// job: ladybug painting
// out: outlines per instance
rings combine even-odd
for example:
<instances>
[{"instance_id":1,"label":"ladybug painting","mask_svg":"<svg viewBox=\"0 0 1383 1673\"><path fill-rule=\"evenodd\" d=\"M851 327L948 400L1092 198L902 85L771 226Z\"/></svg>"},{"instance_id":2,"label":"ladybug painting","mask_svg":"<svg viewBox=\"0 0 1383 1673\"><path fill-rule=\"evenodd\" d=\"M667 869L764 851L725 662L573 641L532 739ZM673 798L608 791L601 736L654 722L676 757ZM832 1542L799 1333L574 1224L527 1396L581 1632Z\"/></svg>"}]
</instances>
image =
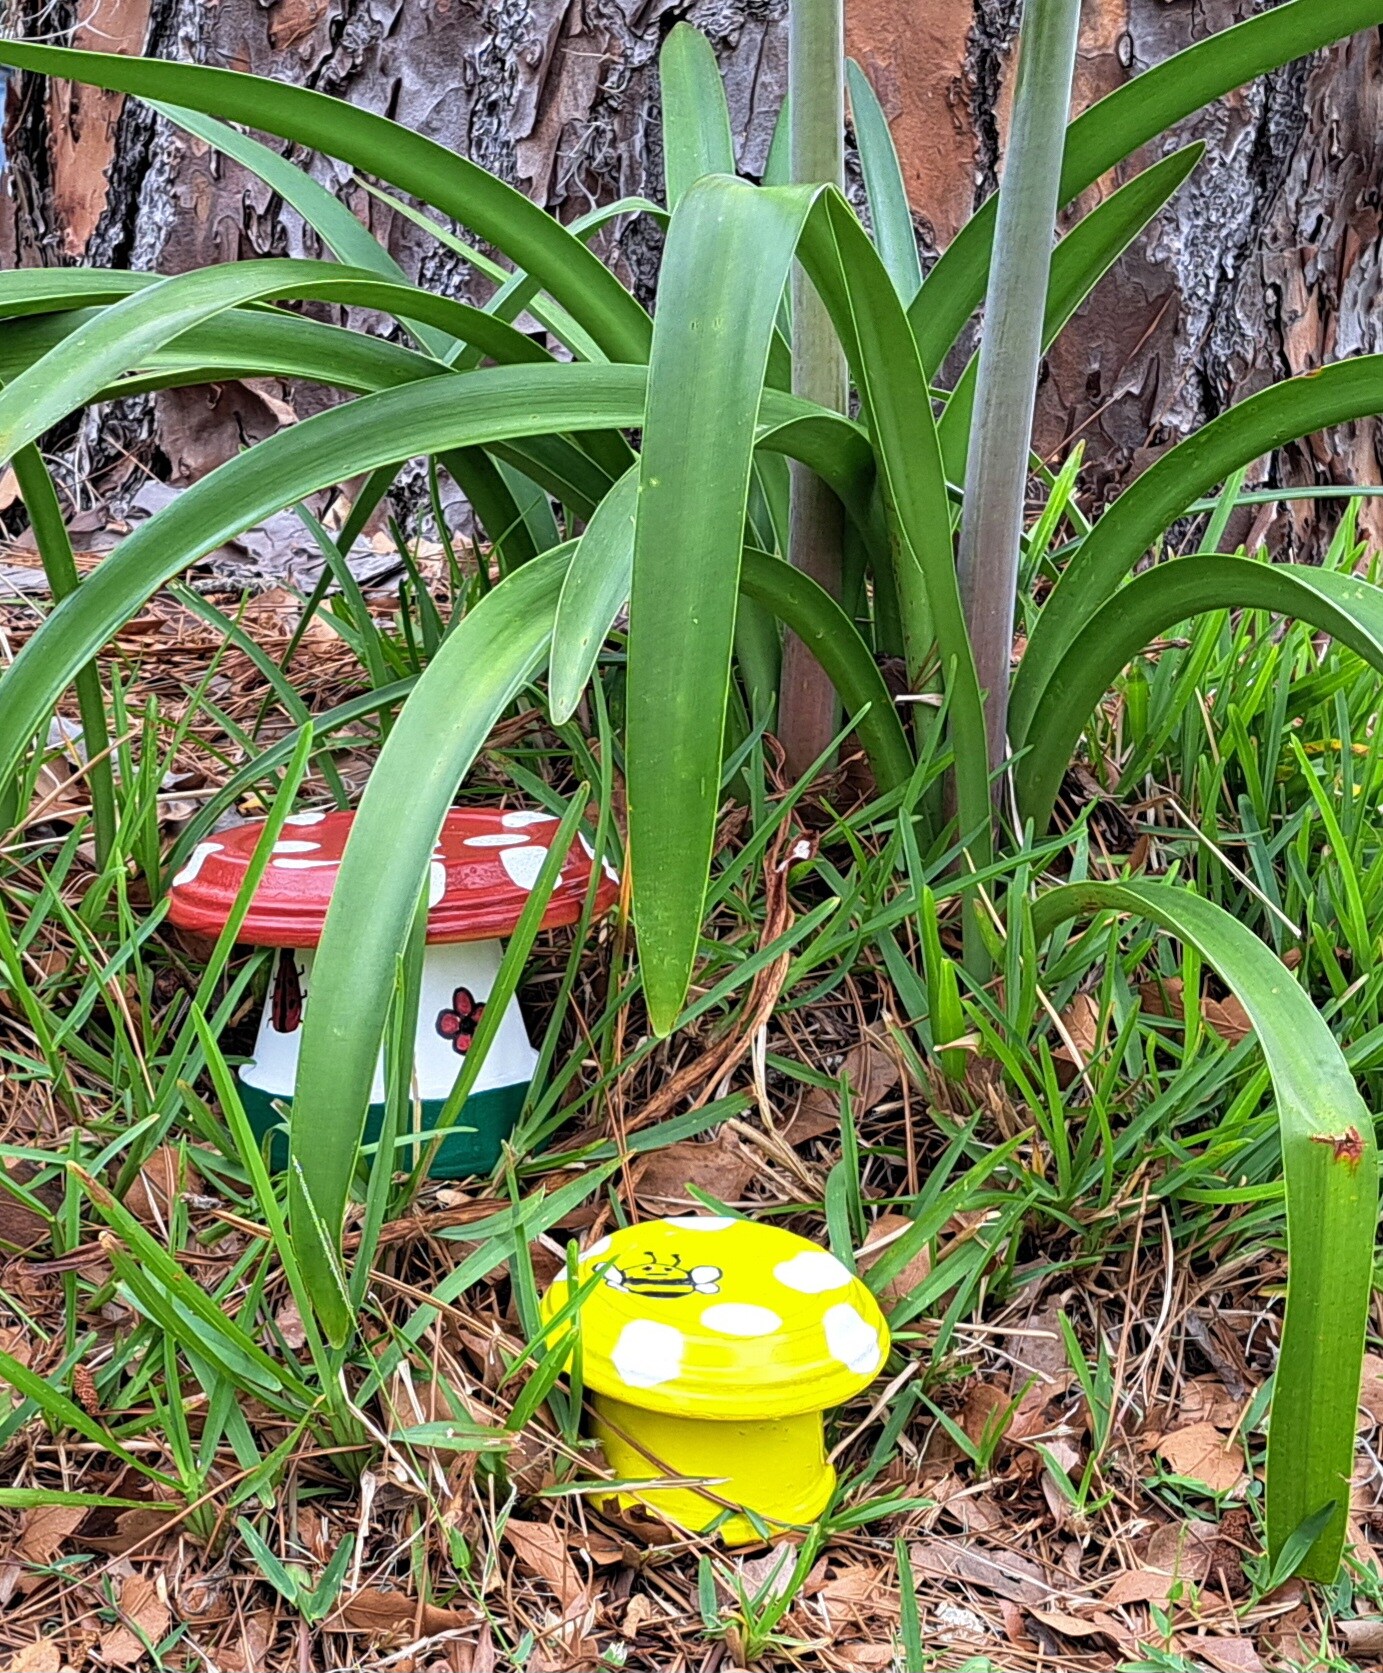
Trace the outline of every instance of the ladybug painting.
<instances>
[{"instance_id":1,"label":"ladybug painting","mask_svg":"<svg viewBox=\"0 0 1383 1673\"><path fill-rule=\"evenodd\" d=\"M304 1003L302 985L295 951L288 948L282 948L277 961L271 998L270 1021L276 1033L289 1034L298 1030L302 1021Z\"/></svg>"},{"instance_id":2,"label":"ladybug painting","mask_svg":"<svg viewBox=\"0 0 1383 1673\"><path fill-rule=\"evenodd\" d=\"M606 1284L625 1293L661 1299L674 1299L695 1294L709 1295L718 1293L722 1270L713 1265L699 1265L689 1269L683 1267L680 1256L672 1254L660 1262L652 1252L646 1252L643 1262L622 1267L611 1265L604 1274Z\"/></svg>"}]
</instances>

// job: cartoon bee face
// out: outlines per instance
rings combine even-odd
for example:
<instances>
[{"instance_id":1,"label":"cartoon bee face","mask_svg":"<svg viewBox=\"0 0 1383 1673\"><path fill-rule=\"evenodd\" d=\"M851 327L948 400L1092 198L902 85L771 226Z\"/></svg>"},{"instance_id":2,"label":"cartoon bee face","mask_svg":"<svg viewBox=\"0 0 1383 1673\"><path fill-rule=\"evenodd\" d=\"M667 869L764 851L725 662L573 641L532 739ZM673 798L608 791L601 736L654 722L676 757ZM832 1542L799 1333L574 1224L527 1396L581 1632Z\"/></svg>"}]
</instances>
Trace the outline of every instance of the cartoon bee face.
<instances>
[{"instance_id":1,"label":"cartoon bee face","mask_svg":"<svg viewBox=\"0 0 1383 1673\"><path fill-rule=\"evenodd\" d=\"M680 1256L674 1254L661 1261L649 1250L641 1263L621 1267L610 1265L604 1273L605 1282L611 1287L632 1294L662 1299L673 1299L694 1294L710 1295L718 1293L722 1269L709 1265L701 1265L688 1269L683 1267Z\"/></svg>"}]
</instances>

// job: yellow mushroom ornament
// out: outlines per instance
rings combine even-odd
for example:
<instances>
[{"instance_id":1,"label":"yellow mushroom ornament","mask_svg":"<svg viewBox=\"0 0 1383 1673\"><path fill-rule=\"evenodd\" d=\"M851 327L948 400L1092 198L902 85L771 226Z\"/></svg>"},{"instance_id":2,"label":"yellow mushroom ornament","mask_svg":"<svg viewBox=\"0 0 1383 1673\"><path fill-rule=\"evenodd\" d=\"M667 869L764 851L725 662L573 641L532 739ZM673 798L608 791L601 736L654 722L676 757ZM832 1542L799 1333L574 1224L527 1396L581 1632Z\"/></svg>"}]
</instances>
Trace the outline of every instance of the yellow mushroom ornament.
<instances>
[{"instance_id":1,"label":"yellow mushroom ornament","mask_svg":"<svg viewBox=\"0 0 1383 1673\"><path fill-rule=\"evenodd\" d=\"M596 1280L578 1308L582 1377L593 1396L594 1433L615 1476L624 1482L671 1476L705 1479L707 1486L619 1491L621 1504L642 1503L676 1525L699 1532L725 1517L727 1505L751 1512L771 1529L810 1522L824 1511L835 1485L835 1471L825 1456L823 1412L858 1393L883 1367L889 1344L888 1328L868 1288L830 1252L784 1229L729 1217L689 1215L632 1225L603 1238L581 1255L575 1276L579 1289ZM727 1544L753 1543L763 1536L746 1515L734 1514L717 1529ZM543 1300L543 1318L552 1319L570 1299L566 1276L553 1283Z\"/></svg>"}]
</instances>

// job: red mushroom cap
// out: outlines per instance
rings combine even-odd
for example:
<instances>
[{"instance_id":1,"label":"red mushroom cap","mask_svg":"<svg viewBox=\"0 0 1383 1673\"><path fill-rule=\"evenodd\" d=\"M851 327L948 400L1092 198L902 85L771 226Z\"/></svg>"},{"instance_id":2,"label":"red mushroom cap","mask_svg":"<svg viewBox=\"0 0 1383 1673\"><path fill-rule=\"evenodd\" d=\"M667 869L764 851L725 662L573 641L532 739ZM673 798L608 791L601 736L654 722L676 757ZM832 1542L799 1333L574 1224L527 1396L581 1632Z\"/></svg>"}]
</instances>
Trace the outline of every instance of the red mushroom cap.
<instances>
[{"instance_id":1,"label":"red mushroom cap","mask_svg":"<svg viewBox=\"0 0 1383 1673\"><path fill-rule=\"evenodd\" d=\"M431 863L427 941L435 943L503 938L514 931L558 824L553 815L529 810L492 811L467 808L449 810ZM346 812L292 814L285 822L237 939L253 945L310 948L318 944L354 813ZM170 920L179 927L212 936L221 933L241 886L264 823L256 821L219 833L200 843L169 886ZM580 838L567 855L542 919L543 928L572 923L580 916L594 863ZM605 865L596 896L596 912L607 911L619 891L615 874Z\"/></svg>"}]
</instances>

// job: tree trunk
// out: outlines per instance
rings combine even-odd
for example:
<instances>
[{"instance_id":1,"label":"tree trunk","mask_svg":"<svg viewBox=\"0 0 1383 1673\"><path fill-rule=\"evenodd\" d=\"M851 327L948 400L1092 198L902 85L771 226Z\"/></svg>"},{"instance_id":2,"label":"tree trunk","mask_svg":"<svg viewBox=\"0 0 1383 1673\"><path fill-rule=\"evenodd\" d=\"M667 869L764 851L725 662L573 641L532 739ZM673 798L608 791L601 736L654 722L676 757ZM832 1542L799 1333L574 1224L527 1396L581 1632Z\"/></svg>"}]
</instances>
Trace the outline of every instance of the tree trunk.
<instances>
[{"instance_id":1,"label":"tree trunk","mask_svg":"<svg viewBox=\"0 0 1383 1673\"><path fill-rule=\"evenodd\" d=\"M462 152L569 220L602 202L633 194L663 197L655 59L666 32L684 15L711 36L726 74L740 158L751 172L762 168L786 82L785 0L511 0L143 0L9 0L12 30L91 49L136 52L241 69L316 88L383 114ZM169 273L250 256L323 254L319 239L252 175L174 129L132 100L15 77L7 101L8 190L0 192L0 263L110 262ZM277 427L273 393L230 387L166 393L102 420L99 450L105 458L152 445L154 467L177 482L192 479ZM418 228L365 191L342 164L303 155L296 159L338 191L413 277L465 300L483 299L492 287ZM632 217L597 245L647 301L652 299L661 239L645 217ZM288 391L301 414L323 398L317 391Z\"/></svg>"},{"instance_id":2,"label":"tree trunk","mask_svg":"<svg viewBox=\"0 0 1383 1673\"><path fill-rule=\"evenodd\" d=\"M1233 95L1185 124L1178 139L1206 139L1207 159L1131 254L1102 282L1047 359L1037 418L1037 445L1052 458L1083 439L1094 504L1103 503L1168 443L1268 382L1380 344L1380 190L1383 186L1383 49L1375 30ZM339 94L460 148L566 218L626 192L661 192L655 59L663 34L684 15L711 35L724 67L742 168L761 169L786 73L785 0L269 0L7 0L13 29L90 46L137 51L251 69ZM166 272L263 253L320 254L316 239L256 181L133 105L87 89L44 89L30 78L13 78L6 106L9 165L0 199L0 261L115 261ZM930 0L921 8L884 0L848 0L849 39L892 117L925 253L942 247L1001 172L1018 0ZM274 406L251 389L173 392L106 418L86 442L108 459L119 449L144 449L162 473L187 480L275 426ZM1075 98L1079 108L1183 46L1251 14L1254 0L1086 0ZM460 262L369 196L339 166L316 158L313 172L342 191L409 271L460 296L484 292ZM1267 481L1379 481L1380 428L1370 420L1286 450L1260 467ZM659 239L643 218L612 233L606 252L646 298L654 287ZM1304 507L1279 515L1271 538L1300 540L1335 514ZM320 395L291 392L302 412Z\"/></svg>"},{"instance_id":3,"label":"tree trunk","mask_svg":"<svg viewBox=\"0 0 1383 1673\"><path fill-rule=\"evenodd\" d=\"M1132 252L1102 281L1047 358L1035 429L1038 449L1051 460L1083 440L1095 510L1169 444L1268 383L1380 345L1380 187L1383 183L1383 63L1379 31L1370 31L1240 91L1181 125L1175 143L1201 138L1208 146L1205 161ZM1000 175L1018 12L1017 0L938 0L921 19L885 0L854 0L852 42L894 121L924 248L940 249ZM1083 109L1140 71L1265 7L1235 0L1085 0L1073 108ZM1273 484L1380 481L1380 426L1371 420L1332 432L1263 462L1255 477ZM1317 524L1331 525L1338 512L1302 505L1277 515L1272 541L1315 544ZM1160 142L1085 196L1081 211L1168 148ZM1267 534L1272 512L1240 521L1236 538ZM1379 539L1383 516L1369 501L1362 522Z\"/></svg>"}]
</instances>

